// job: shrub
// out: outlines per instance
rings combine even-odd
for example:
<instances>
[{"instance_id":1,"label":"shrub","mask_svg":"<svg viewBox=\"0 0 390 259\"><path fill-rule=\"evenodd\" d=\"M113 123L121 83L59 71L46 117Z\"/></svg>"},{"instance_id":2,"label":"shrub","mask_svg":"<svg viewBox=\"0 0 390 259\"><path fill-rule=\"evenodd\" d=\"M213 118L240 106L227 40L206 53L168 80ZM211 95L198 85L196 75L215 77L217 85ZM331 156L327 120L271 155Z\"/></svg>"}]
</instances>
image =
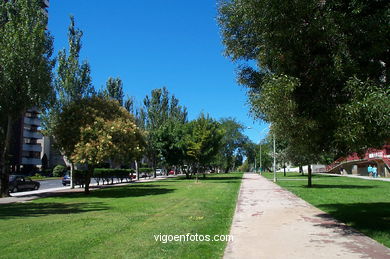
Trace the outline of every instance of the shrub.
<instances>
[{"instance_id":1,"label":"shrub","mask_svg":"<svg viewBox=\"0 0 390 259\"><path fill-rule=\"evenodd\" d=\"M64 175L67 170L67 168L65 166L61 165L56 165L53 170L53 176L57 177L61 177L64 176Z\"/></svg>"}]
</instances>

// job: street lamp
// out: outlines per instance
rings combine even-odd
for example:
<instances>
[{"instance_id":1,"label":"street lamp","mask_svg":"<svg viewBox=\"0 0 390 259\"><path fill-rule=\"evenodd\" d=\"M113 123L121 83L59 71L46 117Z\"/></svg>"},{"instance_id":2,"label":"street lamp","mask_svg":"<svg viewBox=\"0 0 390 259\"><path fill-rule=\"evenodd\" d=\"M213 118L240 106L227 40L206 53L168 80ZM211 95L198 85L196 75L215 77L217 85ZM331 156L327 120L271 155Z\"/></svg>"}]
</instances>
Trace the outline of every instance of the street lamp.
<instances>
[{"instance_id":1,"label":"street lamp","mask_svg":"<svg viewBox=\"0 0 390 259\"><path fill-rule=\"evenodd\" d=\"M260 162L259 169L261 175L262 173L262 154L261 143L262 139L261 136L265 130L269 130L269 126L267 126L267 127L261 130L260 133L259 149L260 153ZM256 153L255 155L255 173L256 171ZM251 127L247 127L247 129L254 129Z\"/></svg>"}]
</instances>

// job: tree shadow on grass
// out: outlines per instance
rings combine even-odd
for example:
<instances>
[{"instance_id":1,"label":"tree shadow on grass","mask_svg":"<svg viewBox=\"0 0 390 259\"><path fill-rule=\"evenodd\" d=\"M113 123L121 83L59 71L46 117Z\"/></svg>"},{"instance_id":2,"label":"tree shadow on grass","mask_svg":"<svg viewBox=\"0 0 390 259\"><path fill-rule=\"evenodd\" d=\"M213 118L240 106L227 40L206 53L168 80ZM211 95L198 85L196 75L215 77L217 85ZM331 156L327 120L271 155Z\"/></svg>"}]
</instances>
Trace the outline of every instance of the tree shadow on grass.
<instances>
[{"instance_id":1,"label":"tree shadow on grass","mask_svg":"<svg viewBox=\"0 0 390 259\"><path fill-rule=\"evenodd\" d=\"M379 186L371 185L362 185L344 184L313 184L312 188L311 186L310 188L318 189L325 188L342 189L367 189L376 188ZM305 186L307 188L309 188L306 184Z\"/></svg>"},{"instance_id":2,"label":"tree shadow on grass","mask_svg":"<svg viewBox=\"0 0 390 259\"><path fill-rule=\"evenodd\" d=\"M139 184L134 185L129 185L121 187L103 188L103 189L93 191L87 195L83 193L79 193L66 196L60 196L64 198L75 197L85 197L106 198L116 198L137 197L155 195L160 195L170 193L176 189L170 188L164 188L158 187L162 185L153 185L149 184L147 185Z\"/></svg>"},{"instance_id":3,"label":"tree shadow on grass","mask_svg":"<svg viewBox=\"0 0 390 259\"><path fill-rule=\"evenodd\" d=\"M390 233L390 202L380 202L378 203L364 203L342 204L326 204L318 205L317 207L325 211L329 212L331 216L366 234L378 233L379 232L386 234ZM332 227L331 225L327 224L319 225L325 227ZM348 231L344 234L348 235L350 233Z\"/></svg>"},{"instance_id":4,"label":"tree shadow on grass","mask_svg":"<svg viewBox=\"0 0 390 259\"><path fill-rule=\"evenodd\" d=\"M217 182L223 181L236 182L242 179L242 177L232 176L231 177L227 176L211 176L207 175L204 179L202 174L199 174L198 176L198 180L201 181L219 181ZM179 180L194 180L197 178L194 176L193 175L191 179L183 178Z\"/></svg>"},{"instance_id":5,"label":"tree shadow on grass","mask_svg":"<svg viewBox=\"0 0 390 259\"><path fill-rule=\"evenodd\" d=\"M0 219L8 219L22 217L37 217L56 214L68 214L81 213L93 211L100 211L109 209L109 207L100 202L82 203L29 203L20 203L4 204L0 205Z\"/></svg>"}]
</instances>

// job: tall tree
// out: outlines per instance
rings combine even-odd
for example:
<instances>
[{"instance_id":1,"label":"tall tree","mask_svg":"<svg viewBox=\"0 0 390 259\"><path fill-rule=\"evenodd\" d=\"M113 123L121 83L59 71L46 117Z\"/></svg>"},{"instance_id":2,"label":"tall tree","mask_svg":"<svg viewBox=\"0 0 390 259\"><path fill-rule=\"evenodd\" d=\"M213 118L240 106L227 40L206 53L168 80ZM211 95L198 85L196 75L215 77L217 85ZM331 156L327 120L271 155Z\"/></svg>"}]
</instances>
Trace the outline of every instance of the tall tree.
<instances>
[{"instance_id":1,"label":"tall tree","mask_svg":"<svg viewBox=\"0 0 390 259\"><path fill-rule=\"evenodd\" d=\"M121 106L123 105L124 94L123 91L123 84L122 80L118 77L119 78L114 78L110 77L107 81L106 84L106 88L108 96L113 99L118 101Z\"/></svg>"},{"instance_id":2,"label":"tall tree","mask_svg":"<svg viewBox=\"0 0 390 259\"><path fill-rule=\"evenodd\" d=\"M206 166L211 164L216 157L220 149L221 145L221 141L224 132L221 128L219 123L211 118L207 115L201 114L197 119L188 123L187 128L186 138L187 154L188 158L192 163L195 170L196 178L198 181L198 173L205 173Z\"/></svg>"},{"instance_id":3,"label":"tall tree","mask_svg":"<svg viewBox=\"0 0 390 259\"><path fill-rule=\"evenodd\" d=\"M147 132L146 142L147 142L145 153L154 169L164 158L162 153L167 154L167 150L162 150L162 148L166 148L170 145L161 142L162 139L169 140L166 138L161 136L163 133L161 129L166 126L169 127L166 123L171 120L175 123L182 124L186 123L187 119L187 109L179 104L179 100L174 96L170 96L168 91L165 87L152 90L151 96L146 96L144 100L144 104L141 108L138 115L137 115L139 123Z\"/></svg>"},{"instance_id":4,"label":"tall tree","mask_svg":"<svg viewBox=\"0 0 390 259\"><path fill-rule=\"evenodd\" d=\"M34 106L42 108L50 99L53 93L51 83L52 75L51 71L54 63L51 58L52 52L52 38L46 28L47 22L47 18L41 9L41 3L37 0L19 0L21 1L0 2L0 18L1 16L0 32L0 113L7 115L5 127L1 130L3 139L0 143L1 150L0 165L1 170L0 185L0 197L8 196L9 168L8 164L10 144L12 137L12 124L23 115L26 109Z\"/></svg>"},{"instance_id":5,"label":"tall tree","mask_svg":"<svg viewBox=\"0 0 390 259\"><path fill-rule=\"evenodd\" d=\"M220 120L221 128L224 133L221 141L220 158L220 164L224 169L225 173L228 173L233 167L235 163L235 155L239 153L243 149L244 143L246 143L247 139L242 133L244 126L232 118L225 118Z\"/></svg>"},{"instance_id":6,"label":"tall tree","mask_svg":"<svg viewBox=\"0 0 390 259\"><path fill-rule=\"evenodd\" d=\"M56 125L59 115L63 110L63 108L71 103L93 95L95 91L92 85L92 80L90 74L90 64L86 61L80 61L80 53L82 46L82 38L83 32L79 29L75 27L75 21L73 16L70 17L70 24L68 30L68 54L65 48L58 52L58 65L56 71L56 75L54 82L56 93L56 100L53 106L46 110L43 116L43 127L46 132L46 134L54 136L55 141L56 137L53 132L53 129ZM74 166L71 161L71 177L73 181L73 172ZM72 188L75 186L72 180Z\"/></svg>"},{"instance_id":7,"label":"tall tree","mask_svg":"<svg viewBox=\"0 0 390 259\"><path fill-rule=\"evenodd\" d=\"M69 47L68 52L64 49L60 50L58 54L58 64L56 72L55 85L58 97L58 101L57 104L60 111L63 106L69 103L91 95L95 93L94 89L91 83L92 81L90 74L90 64L85 60L81 62L80 59L80 52L82 47L82 43L81 41L83 33L81 30L75 27L75 21L73 15L70 18L70 24L68 30L68 41Z\"/></svg>"},{"instance_id":8,"label":"tall tree","mask_svg":"<svg viewBox=\"0 0 390 259\"><path fill-rule=\"evenodd\" d=\"M364 138L354 141L354 147L348 139L351 133L356 139L360 137L353 130L338 138L336 137L339 127L343 125L343 118L339 116L341 109L355 100L350 98L355 94L348 86L348 81L354 76L364 82L368 80L381 89L388 89L389 59L388 50L389 36L389 19L388 12L390 3L384 0L372 1L327 1L303 0L288 2L269 0L262 1L250 0L220 0L219 19L227 55L234 59L254 60L258 68L244 67L240 72L239 81L249 87L252 105L258 117L263 117L273 124L276 134L280 137L287 133L289 150L295 149L307 159L313 162L328 154L338 155L352 150L357 150L370 144ZM274 106L279 107L282 102L293 107L274 122L275 116L267 114ZM384 143L383 135L375 130L367 134L375 135L373 143L379 145ZM267 112L264 107L258 107L263 99L268 99L262 95L269 95ZM385 123L381 117L372 124L377 128ZM287 132L282 119L293 123ZM379 102L383 107L389 98L384 97ZM288 99L270 98L273 94L285 97ZM364 106L364 102L358 101L358 105Z\"/></svg>"}]
</instances>

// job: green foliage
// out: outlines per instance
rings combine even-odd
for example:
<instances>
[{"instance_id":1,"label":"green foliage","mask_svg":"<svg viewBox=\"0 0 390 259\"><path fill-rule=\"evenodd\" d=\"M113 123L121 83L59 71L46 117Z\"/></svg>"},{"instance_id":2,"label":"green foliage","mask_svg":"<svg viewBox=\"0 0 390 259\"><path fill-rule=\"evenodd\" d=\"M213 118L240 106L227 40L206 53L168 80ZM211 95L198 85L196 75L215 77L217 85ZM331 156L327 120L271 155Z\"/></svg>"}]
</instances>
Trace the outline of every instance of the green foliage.
<instances>
[{"instance_id":1,"label":"green foliage","mask_svg":"<svg viewBox=\"0 0 390 259\"><path fill-rule=\"evenodd\" d=\"M8 164L10 156L9 150L12 142L12 126L22 115L27 109L33 107L42 108L49 104L53 96L53 92L51 87L53 60L51 60L53 40L46 28L47 22L47 18L41 10L41 2L37 0L22 0L18 1L0 1L0 117L0 167L2 171L0 176L1 180L0 193L1 197L8 195L8 180L9 168Z\"/></svg>"},{"instance_id":2,"label":"green foliage","mask_svg":"<svg viewBox=\"0 0 390 259\"><path fill-rule=\"evenodd\" d=\"M154 169L153 171L153 168L139 168L139 172L142 173L153 173Z\"/></svg>"},{"instance_id":3,"label":"green foliage","mask_svg":"<svg viewBox=\"0 0 390 259\"><path fill-rule=\"evenodd\" d=\"M390 2L386 1L322 1L304 0L287 2L271 0L262 1L250 0L221 0L219 8L219 20L227 55L234 60L252 60L256 62L257 67L242 67L239 74L239 82L249 87L249 94L253 115L272 123L272 130L278 139L287 139L287 152L302 162L315 162L329 155L334 155L348 151L355 151L367 147L367 142L361 134L352 130L349 138L343 120L339 115L352 107L348 105L353 103L356 109L364 111L364 98L360 100L347 83L354 76L364 82L369 79L383 93L378 95L380 103L388 103L384 90L389 88L386 80L389 76L388 36L390 32L389 21ZM388 137L385 127L369 127L364 132L376 139L371 142L379 145L384 143ZM362 90L366 88L362 85L354 84Z\"/></svg>"},{"instance_id":4,"label":"green foliage","mask_svg":"<svg viewBox=\"0 0 390 259\"><path fill-rule=\"evenodd\" d=\"M80 53L82 45L81 41L83 33L81 30L75 27L75 21L73 15L70 18L70 24L68 30L68 39L69 49L68 54L65 48L60 50L57 57L58 63L56 70L56 76L54 80L54 85L56 93L56 100L53 106L46 110L42 116L43 126L47 134L52 135L54 127L59 115L64 107L72 102L74 102L93 95L95 91L92 85L92 80L90 74L90 64L86 61L80 62Z\"/></svg>"},{"instance_id":5,"label":"green foliage","mask_svg":"<svg viewBox=\"0 0 390 259\"><path fill-rule=\"evenodd\" d=\"M65 166L61 165L56 165L53 170L53 176L56 177L60 177L64 176L67 170L67 168Z\"/></svg>"},{"instance_id":6,"label":"green foliage","mask_svg":"<svg viewBox=\"0 0 390 259\"><path fill-rule=\"evenodd\" d=\"M187 121L187 109L179 104L179 100L174 96L170 96L168 91L165 87L161 89L155 89L151 92L151 96L146 96L144 100L144 106L140 108L138 119L141 128L143 128L147 131L146 142L146 155L154 168L162 161L171 165L181 163L183 151L181 142L182 134L182 127Z\"/></svg>"},{"instance_id":7,"label":"green foliage","mask_svg":"<svg viewBox=\"0 0 390 259\"><path fill-rule=\"evenodd\" d=\"M1 1L0 5L1 13L6 20L6 22L0 26L0 101L0 110L2 114L7 114L13 117L18 117L28 108L35 106L41 107L49 102L52 92L51 83L52 75L51 71L54 63L51 57L53 40L46 28L47 18L41 10L40 1L36 0L32 1L24 0L7 2Z\"/></svg>"},{"instance_id":8,"label":"green foliage","mask_svg":"<svg viewBox=\"0 0 390 259\"><path fill-rule=\"evenodd\" d=\"M367 148L374 147L381 147L383 144L383 140L390 140L390 87L384 89L369 81L363 82L355 77L347 82L347 89L350 94L350 101L338 109L340 125L336 133L336 140L341 149L351 152L359 152L363 153Z\"/></svg>"},{"instance_id":9,"label":"green foliage","mask_svg":"<svg viewBox=\"0 0 390 259\"><path fill-rule=\"evenodd\" d=\"M213 161L218 153L221 145L221 141L223 137L223 131L220 126L220 124L212 119L208 116L201 114L197 119L188 123L187 128L187 132L185 138L187 149L187 153L188 159L198 167L203 167L207 165Z\"/></svg>"},{"instance_id":10,"label":"green foliage","mask_svg":"<svg viewBox=\"0 0 390 259\"><path fill-rule=\"evenodd\" d=\"M221 140L220 148L218 158L218 165L222 167L226 173L233 168L236 162L236 157L242 157L244 150L245 143L249 141L247 137L243 135L242 130L243 132L244 126L232 118L225 118L220 120L220 127L223 132L223 136Z\"/></svg>"},{"instance_id":11,"label":"green foliage","mask_svg":"<svg viewBox=\"0 0 390 259\"><path fill-rule=\"evenodd\" d=\"M121 106L123 105L123 100L124 96L123 89L123 85L122 81L119 77L117 78L111 78L111 77L107 80L106 85L106 87L107 95L111 98L118 101Z\"/></svg>"},{"instance_id":12,"label":"green foliage","mask_svg":"<svg viewBox=\"0 0 390 259\"><path fill-rule=\"evenodd\" d=\"M56 142L69 159L73 155L77 143L79 143L81 139L81 133L82 129L86 130L87 126L90 126L94 124L97 117L104 121L114 120L123 118L129 121L133 121L133 118L124 108L120 107L116 101L108 100L97 97L91 97L82 99L77 102L71 103L63 108L63 110L59 115L53 130L53 134ZM102 126L102 123L98 124Z\"/></svg>"},{"instance_id":13,"label":"green foliage","mask_svg":"<svg viewBox=\"0 0 390 259\"><path fill-rule=\"evenodd\" d=\"M99 168L95 168L93 173L93 177L97 182L99 184L101 180L106 181L107 183L114 178L115 178L119 179L122 183L123 180L129 181L131 175L135 173L135 169L115 169Z\"/></svg>"}]
</instances>

